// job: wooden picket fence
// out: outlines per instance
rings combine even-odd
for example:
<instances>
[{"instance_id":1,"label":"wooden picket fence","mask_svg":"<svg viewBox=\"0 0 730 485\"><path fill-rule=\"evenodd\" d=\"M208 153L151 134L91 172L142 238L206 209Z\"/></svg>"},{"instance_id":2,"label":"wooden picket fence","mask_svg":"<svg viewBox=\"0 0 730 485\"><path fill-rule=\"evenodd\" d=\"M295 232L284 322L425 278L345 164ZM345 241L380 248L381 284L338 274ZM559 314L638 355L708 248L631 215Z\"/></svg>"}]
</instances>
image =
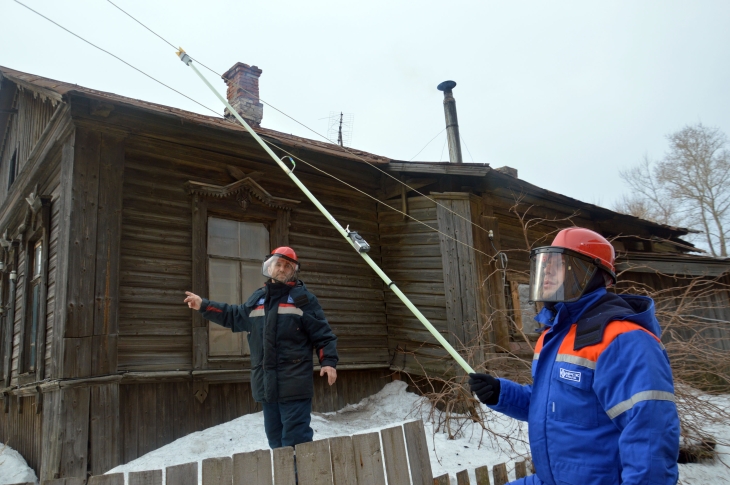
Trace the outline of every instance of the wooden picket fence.
<instances>
[{"instance_id":1,"label":"wooden picket fence","mask_svg":"<svg viewBox=\"0 0 730 485\"><path fill-rule=\"evenodd\" d=\"M296 448L288 447L235 454L231 457L211 458L202 461L202 485L295 485L298 481L298 485L384 485L386 475L389 485L433 485L433 479L423 421L418 420L367 434L337 437L300 444ZM198 485L198 462L166 467L165 485ZM128 473L128 485L162 485L162 469ZM124 477L122 473L89 477L87 485L124 485ZM60 485L53 481L46 481L43 485ZM297 476L295 479L295 455ZM407 464L410 463L410 478Z\"/></svg>"},{"instance_id":2,"label":"wooden picket fence","mask_svg":"<svg viewBox=\"0 0 730 485\"><path fill-rule=\"evenodd\" d=\"M350 436L344 436L304 443L297 446L235 454L231 457L210 458L202 460L202 485L385 485L386 476L388 485L450 485L448 474L433 478L424 426L421 419L375 432ZM198 485L198 461L165 468L165 485ZM124 473L88 477L88 482L78 478L64 478L44 481L42 485L124 485ZM162 469L128 473L128 485L163 485ZM494 485L502 485L507 482L507 469L504 463L493 468ZM478 485L490 485L487 467L480 467L475 470ZM469 484L468 474L466 470L457 473L457 485ZM525 462L515 464L518 478L526 474Z\"/></svg>"},{"instance_id":3,"label":"wooden picket fence","mask_svg":"<svg viewBox=\"0 0 730 485\"><path fill-rule=\"evenodd\" d=\"M509 482L507 466L504 462L494 466L492 470L494 485L503 485ZM490 481L488 467L483 466L475 469L476 485L492 485ZM532 468L531 462L527 461L515 462L515 471L516 479L523 478L527 476L528 465ZM462 470L456 474L457 485L470 485L470 480L468 470ZM433 479L433 485L451 485L449 474L445 474ZM534 470L530 471L534 474Z\"/></svg>"}]
</instances>

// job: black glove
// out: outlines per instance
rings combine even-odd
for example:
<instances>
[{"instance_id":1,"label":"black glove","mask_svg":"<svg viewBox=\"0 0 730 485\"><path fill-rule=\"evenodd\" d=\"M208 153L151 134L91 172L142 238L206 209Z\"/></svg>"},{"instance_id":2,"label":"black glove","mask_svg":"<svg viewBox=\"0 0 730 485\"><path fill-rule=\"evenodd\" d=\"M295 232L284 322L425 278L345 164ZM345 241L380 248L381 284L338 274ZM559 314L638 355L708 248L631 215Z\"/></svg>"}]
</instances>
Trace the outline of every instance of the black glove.
<instances>
[{"instance_id":1,"label":"black glove","mask_svg":"<svg viewBox=\"0 0 730 485\"><path fill-rule=\"evenodd\" d=\"M497 379L487 374L477 373L470 373L469 385L472 393L476 394L477 398L483 403L489 405L495 405L499 402L500 386L500 381Z\"/></svg>"}]
</instances>

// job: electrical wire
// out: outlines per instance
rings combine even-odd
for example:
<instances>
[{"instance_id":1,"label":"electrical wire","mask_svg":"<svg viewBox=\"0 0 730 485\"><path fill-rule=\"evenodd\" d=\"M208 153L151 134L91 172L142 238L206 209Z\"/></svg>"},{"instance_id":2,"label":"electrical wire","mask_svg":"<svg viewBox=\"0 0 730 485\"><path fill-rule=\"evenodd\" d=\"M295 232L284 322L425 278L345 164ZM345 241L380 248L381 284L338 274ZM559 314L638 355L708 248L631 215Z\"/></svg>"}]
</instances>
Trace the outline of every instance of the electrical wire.
<instances>
[{"instance_id":1,"label":"electrical wire","mask_svg":"<svg viewBox=\"0 0 730 485\"><path fill-rule=\"evenodd\" d=\"M176 50L179 48L173 44L150 28L126 11L110 0L106 0L109 3L140 25L151 33L156 36L171 47ZM201 66L220 77L224 77L211 68L207 66L198 60L190 56L191 59Z\"/></svg>"},{"instance_id":2,"label":"electrical wire","mask_svg":"<svg viewBox=\"0 0 730 485\"><path fill-rule=\"evenodd\" d=\"M263 140L269 145L279 150L287 155L328 176L380 204L410 219L455 242L471 249L493 260L495 259L491 255L465 243L414 217L409 214L398 209L382 201L362 190L310 163L289 152L268 140ZM502 260L503 266L506 270L506 263ZM500 253L506 259L506 254Z\"/></svg>"},{"instance_id":3,"label":"electrical wire","mask_svg":"<svg viewBox=\"0 0 730 485\"><path fill-rule=\"evenodd\" d=\"M473 250L493 260L492 256L433 227L404 212L397 209L350 184L304 160L299 157L292 154L268 140L264 140L268 145L272 146L318 171L396 212L397 212L455 242ZM218 114L215 110L203 104L166 84L131 64L120 57L100 47L68 29L18 0L13 0L17 3L91 46L113 57L128 66L163 86L179 94L187 99L212 112ZM445 208L456 215L465 219L464 217L453 211ZM164 41L172 45L159 35L158 36ZM402 183L407 187L409 185ZM114 5L111 1L107 0ZM372 166L368 161L367 163Z\"/></svg>"},{"instance_id":4,"label":"electrical wire","mask_svg":"<svg viewBox=\"0 0 730 485\"><path fill-rule=\"evenodd\" d=\"M157 79L131 64L118 56L96 45L59 24L46 16L26 5L18 0L13 0L17 3L48 21L72 35L95 48L113 57L126 65L163 86L177 93L200 106L213 112L219 117L218 112L209 107L206 106L172 87Z\"/></svg>"},{"instance_id":5,"label":"electrical wire","mask_svg":"<svg viewBox=\"0 0 730 485\"><path fill-rule=\"evenodd\" d=\"M425 198L477 228L486 232L486 230L471 220L456 212L416 189L410 186L403 181L361 157L355 153L331 139L313 129L274 106L253 93L241 87L238 88L242 91L253 97L257 97L261 103L271 108L292 121L325 140L335 145L340 149L370 166L376 170L389 177L396 182L405 186L410 191L412 191ZM110 0L106 0L111 4L159 38L172 47L177 49L173 44L117 5ZM190 58L211 72L222 78L221 74L201 63L191 56ZM444 144L441 157L443 157Z\"/></svg>"}]
</instances>

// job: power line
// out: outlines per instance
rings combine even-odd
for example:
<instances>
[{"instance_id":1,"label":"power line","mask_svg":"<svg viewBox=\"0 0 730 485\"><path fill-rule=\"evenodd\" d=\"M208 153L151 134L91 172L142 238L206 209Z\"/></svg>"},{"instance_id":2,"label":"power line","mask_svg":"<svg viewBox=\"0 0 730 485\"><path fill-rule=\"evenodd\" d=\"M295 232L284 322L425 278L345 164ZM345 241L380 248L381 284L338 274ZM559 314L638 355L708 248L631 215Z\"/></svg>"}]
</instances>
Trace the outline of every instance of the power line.
<instances>
[{"instance_id":1,"label":"power line","mask_svg":"<svg viewBox=\"0 0 730 485\"><path fill-rule=\"evenodd\" d=\"M269 141L264 140L267 144L276 148L320 172L385 206L392 210L401 214L452 240L492 259L494 258L486 253L445 233L410 215L397 209L350 184L304 160L288 152L282 148ZM24 4L18 0L13 0L17 3L91 46L113 57L126 65L165 87L179 94L187 99L212 112L218 115L216 111L157 79L116 55L96 45L37 11ZM388 174L360 157L347 151L369 165L392 177L392 175ZM452 210L442 206L447 210L455 215L469 221L467 219ZM408 185L401 181L395 179L413 191ZM310 129L298 121L297 122L308 129ZM428 199L433 201L430 197L424 196ZM473 225L482 228L470 221ZM292 117L288 117L295 121ZM438 205L442 205L434 201Z\"/></svg>"},{"instance_id":2,"label":"power line","mask_svg":"<svg viewBox=\"0 0 730 485\"><path fill-rule=\"evenodd\" d=\"M176 46L156 32L143 23L126 11L110 0L106 1L129 17L151 33L176 50L179 48ZM222 78L222 75L218 73L198 60L191 57L195 62L216 75Z\"/></svg>"},{"instance_id":3,"label":"power line","mask_svg":"<svg viewBox=\"0 0 730 485\"><path fill-rule=\"evenodd\" d=\"M140 73L163 86L179 94L187 99L212 112L219 116L217 112L211 108L208 107L170 86L157 79L131 64L118 56L98 46L73 32L44 15L28 6L18 0L13 0L17 3L48 21L72 35L95 48L111 56Z\"/></svg>"},{"instance_id":4,"label":"power line","mask_svg":"<svg viewBox=\"0 0 730 485\"><path fill-rule=\"evenodd\" d=\"M438 206L460 218L482 231L486 232L488 231L471 220L456 212L416 189L410 186L403 181L366 160L355 153L340 145L333 140L313 129L296 119L269 103L244 88L240 87L241 90L253 97L258 98L260 102L276 111L287 118L323 139L337 146L342 150L390 178L396 182L405 186L408 190L412 191L434 203ZM175 48L174 44L170 42L130 14L116 5L110 0L106 0L111 4L169 45ZM193 61L197 62L202 66L218 76L223 77L221 74L199 62L190 56ZM443 156L443 147L442 152L440 160Z\"/></svg>"},{"instance_id":5,"label":"power line","mask_svg":"<svg viewBox=\"0 0 730 485\"><path fill-rule=\"evenodd\" d=\"M463 242L416 218L407 213L400 210L382 201L362 190L335 176L278 146L270 141L264 140L269 145L276 148L290 157L297 160L322 173L330 177L348 187L362 194L376 202L422 225L455 242L471 249L478 253L486 256L491 259L495 259L494 257L468 244Z\"/></svg>"}]
</instances>

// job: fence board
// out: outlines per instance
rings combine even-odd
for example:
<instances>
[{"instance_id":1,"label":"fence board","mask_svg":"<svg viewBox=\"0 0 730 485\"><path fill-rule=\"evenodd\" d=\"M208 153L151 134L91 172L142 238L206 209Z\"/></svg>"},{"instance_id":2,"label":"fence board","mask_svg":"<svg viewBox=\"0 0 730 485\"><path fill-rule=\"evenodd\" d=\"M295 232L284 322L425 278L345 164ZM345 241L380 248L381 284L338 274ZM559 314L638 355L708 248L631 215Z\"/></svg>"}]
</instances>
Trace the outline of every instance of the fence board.
<instances>
[{"instance_id":1,"label":"fence board","mask_svg":"<svg viewBox=\"0 0 730 485\"><path fill-rule=\"evenodd\" d=\"M87 485L124 485L124 473L114 473L116 474L105 475L91 476L88 480Z\"/></svg>"},{"instance_id":2,"label":"fence board","mask_svg":"<svg viewBox=\"0 0 730 485\"><path fill-rule=\"evenodd\" d=\"M329 442L326 439L295 445L298 480L303 484L310 484L323 485L332 484L333 477L332 476Z\"/></svg>"},{"instance_id":3,"label":"fence board","mask_svg":"<svg viewBox=\"0 0 730 485\"><path fill-rule=\"evenodd\" d=\"M253 452L241 453L233 455L233 485L272 485L272 467L271 452L268 450L258 450Z\"/></svg>"},{"instance_id":4,"label":"fence board","mask_svg":"<svg viewBox=\"0 0 730 485\"><path fill-rule=\"evenodd\" d=\"M129 472L128 477L128 485L162 485L162 470L149 470L151 471Z\"/></svg>"},{"instance_id":5,"label":"fence board","mask_svg":"<svg viewBox=\"0 0 730 485\"><path fill-rule=\"evenodd\" d=\"M523 478L527 476L527 469L525 460L520 462L516 462L515 465L515 469L516 479Z\"/></svg>"},{"instance_id":6,"label":"fence board","mask_svg":"<svg viewBox=\"0 0 730 485\"><path fill-rule=\"evenodd\" d=\"M273 450L274 474L274 485L296 485L296 480L295 480L293 447L282 447Z\"/></svg>"},{"instance_id":7,"label":"fence board","mask_svg":"<svg viewBox=\"0 0 730 485\"><path fill-rule=\"evenodd\" d=\"M477 485L490 485L490 481L489 474L487 466L482 466L475 469L475 476Z\"/></svg>"},{"instance_id":8,"label":"fence board","mask_svg":"<svg viewBox=\"0 0 730 485\"><path fill-rule=\"evenodd\" d=\"M202 460L202 481L203 485L232 485L232 461L231 457L220 457L218 458L210 458Z\"/></svg>"},{"instance_id":9,"label":"fence board","mask_svg":"<svg viewBox=\"0 0 730 485\"><path fill-rule=\"evenodd\" d=\"M400 425L381 430L383 449L388 485L410 485L410 479L407 466L403 466L407 463L405 443L402 427Z\"/></svg>"},{"instance_id":10,"label":"fence board","mask_svg":"<svg viewBox=\"0 0 730 485\"><path fill-rule=\"evenodd\" d=\"M424 425L422 420L405 423L403 427L407 445L408 457L410 464L413 485L431 485L433 482L433 478Z\"/></svg>"},{"instance_id":11,"label":"fence board","mask_svg":"<svg viewBox=\"0 0 730 485\"><path fill-rule=\"evenodd\" d=\"M329 438L333 473L333 479L334 485L357 485L354 452L352 440L350 436Z\"/></svg>"},{"instance_id":12,"label":"fence board","mask_svg":"<svg viewBox=\"0 0 730 485\"><path fill-rule=\"evenodd\" d=\"M469 480L469 471L465 470L461 470L461 471L456 473L456 485L471 485L471 482Z\"/></svg>"},{"instance_id":13,"label":"fence board","mask_svg":"<svg viewBox=\"0 0 730 485\"><path fill-rule=\"evenodd\" d=\"M166 468L166 485L198 485L198 463L196 462L189 463L172 466Z\"/></svg>"},{"instance_id":14,"label":"fence board","mask_svg":"<svg viewBox=\"0 0 730 485\"><path fill-rule=\"evenodd\" d=\"M382 461L382 455L380 445L379 433L369 433L353 436L353 445L356 463L356 473L358 485L385 485L385 478Z\"/></svg>"},{"instance_id":15,"label":"fence board","mask_svg":"<svg viewBox=\"0 0 730 485\"><path fill-rule=\"evenodd\" d=\"M498 464L493 467L493 476L495 485L505 485L508 481L508 476L507 471L506 464L502 463L503 464Z\"/></svg>"},{"instance_id":16,"label":"fence board","mask_svg":"<svg viewBox=\"0 0 730 485\"><path fill-rule=\"evenodd\" d=\"M448 473L441 475L433 479L433 485L450 485L450 478Z\"/></svg>"}]
</instances>

